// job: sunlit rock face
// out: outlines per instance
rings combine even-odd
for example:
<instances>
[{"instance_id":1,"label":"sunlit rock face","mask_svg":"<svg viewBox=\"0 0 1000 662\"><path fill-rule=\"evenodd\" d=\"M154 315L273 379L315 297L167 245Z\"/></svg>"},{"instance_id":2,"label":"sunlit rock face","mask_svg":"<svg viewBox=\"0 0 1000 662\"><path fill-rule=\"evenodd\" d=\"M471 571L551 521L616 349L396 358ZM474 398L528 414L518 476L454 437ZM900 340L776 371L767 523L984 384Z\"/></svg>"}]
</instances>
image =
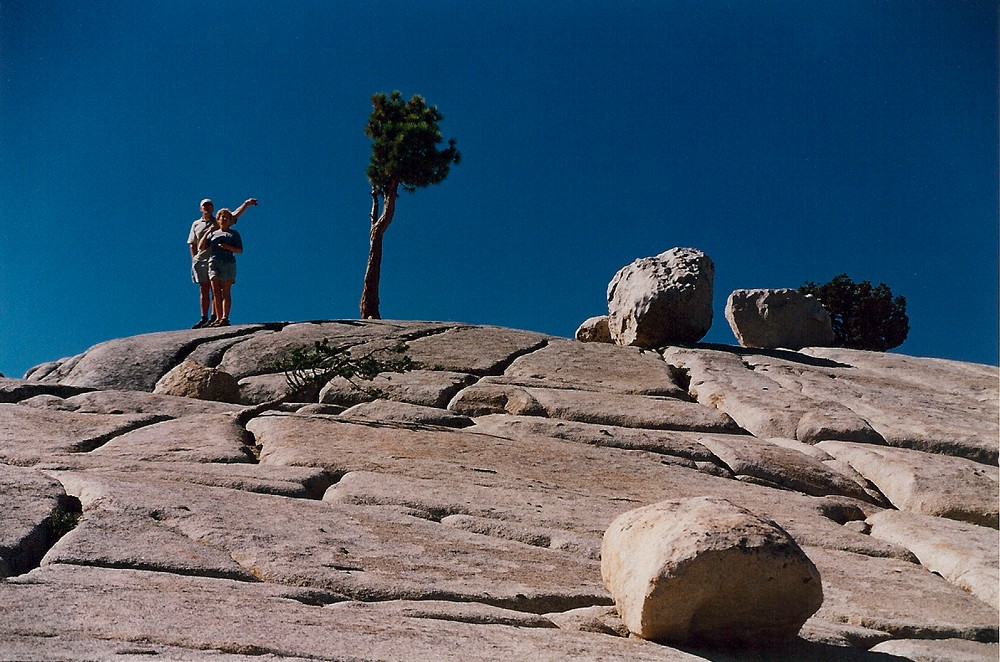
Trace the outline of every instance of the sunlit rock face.
<instances>
[{"instance_id":1,"label":"sunlit rock face","mask_svg":"<svg viewBox=\"0 0 1000 662\"><path fill-rule=\"evenodd\" d=\"M829 313L814 296L804 294L792 289L744 289L732 292L726 301L725 316L738 342L745 347L800 349L811 346L830 346L835 338Z\"/></svg>"},{"instance_id":2,"label":"sunlit rock face","mask_svg":"<svg viewBox=\"0 0 1000 662\"><path fill-rule=\"evenodd\" d=\"M703 251L691 248L673 248L654 257L641 258L622 268L609 283L607 292L609 332L615 343L650 349L673 343L687 343L700 341L708 332L713 320L712 299L713 295L714 263Z\"/></svg>"},{"instance_id":3,"label":"sunlit rock face","mask_svg":"<svg viewBox=\"0 0 1000 662\"><path fill-rule=\"evenodd\" d=\"M942 659L997 659L998 370L992 366L829 348L770 350L714 345L659 346L651 350L577 341L524 331L453 323L343 320L308 323L275 323L170 332L113 340L31 371L27 379L0 379L0 640L0 659L96 659L157 654L163 659L405 659L534 660L710 660L738 654L708 650L732 644L720 636L683 649L631 637L601 576L601 543L612 522L627 512L664 501L723 500L786 532L820 574L823 602L793 637L768 654L774 659L863 659L868 650L930 652ZM362 392L334 379L307 401L292 400L274 361L295 346L322 339L363 352L406 342L415 370L381 375ZM187 358L238 379L242 403L227 403L152 393L156 382Z\"/></svg>"}]
</instances>

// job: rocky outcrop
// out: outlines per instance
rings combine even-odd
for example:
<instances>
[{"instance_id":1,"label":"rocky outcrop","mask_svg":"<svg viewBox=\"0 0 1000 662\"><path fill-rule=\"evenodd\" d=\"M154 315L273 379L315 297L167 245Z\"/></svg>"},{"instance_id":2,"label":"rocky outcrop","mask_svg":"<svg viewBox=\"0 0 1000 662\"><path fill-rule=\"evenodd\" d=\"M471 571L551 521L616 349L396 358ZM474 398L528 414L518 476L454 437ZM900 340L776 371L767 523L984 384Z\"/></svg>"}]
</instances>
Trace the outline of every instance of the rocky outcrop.
<instances>
[{"instance_id":1,"label":"rocky outcrop","mask_svg":"<svg viewBox=\"0 0 1000 662\"><path fill-rule=\"evenodd\" d=\"M582 323L575 332L575 338L582 342L594 342L609 343L613 342L608 325L608 315L604 315L589 318Z\"/></svg>"},{"instance_id":2,"label":"rocky outcrop","mask_svg":"<svg viewBox=\"0 0 1000 662\"><path fill-rule=\"evenodd\" d=\"M829 313L814 296L804 294L792 289L740 289L731 293L727 300L725 317L739 343L745 347L800 349L804 347L831 345L835 338Z\"/></svg>"},{"instance_id":3,"label":"rocky outcrop","mask_svg":"<svg viewBox=\"0 0 1000 662\"><path fill-rule=\"evenodd\" d=\"M605 534L601 552L603 578L629 631L640 637L669 643L750 646L772 646L793 639L807 619L821 607L823 596L819 572L802 550L784 530L723 499L699 498L676 501L663 501L619 515Z\"/></svg>"},{"instance_id":4,"label":"rocky outcrop","mask_svg":"<svg viewBox=\"0 0 1000 662\"><path fill-rule=\"evenodd\" d=\"M701 251L691 248L673 248L654 257L641 258L619 270L608 285L607 296L609 310L608 325L611 337L616 344L651 349L674 343L687 343L700 341L710 329L713 317L712 309L714 266L710 258Z\"/></svg>"},{"instance_id":5,"label":"rocky outcrop","mask_svg":"<svg viewBox=\"0 0 1000 662\"><path fill-rule=\"evenodd\" d=\"M165 374L154 386L153 393L222 402L239 403L241 399L239 384L233 376L221 370L206 367L194 361L185 360Z\"/></svg>"},{"instance_id":6,"label":"rocky outcrop","mask_svg":"<svg viewBox=\"0 0 1000 662\"><path fill-rule=\"evenodd\" d=\"M79 355L40 366L24 380L0 380L0 556L9 576L0 583L0 659L111 659L158 655L164 659L434 659L641 660L728 659L734 655L630 638L601 575L601 544L611 522L628 511L665 501L723 499L784 530L821 572L824 603L772 659L875 660L869 649L925 651L950 659L996 650L996 529L981 520L997 500L998 374L996 367L830 348L793 351L699 345L644 350L493 327L437 322L321 321L153 334L106 342ZM322 339L361 351L407 343L417 370L377 377L366 394L332 381L305 402L268 402L288 394L275 362L290 348ZM239 378L242 403L226 403L151 393L158 380L187 359Z\"/></svg>"}]
</instances>

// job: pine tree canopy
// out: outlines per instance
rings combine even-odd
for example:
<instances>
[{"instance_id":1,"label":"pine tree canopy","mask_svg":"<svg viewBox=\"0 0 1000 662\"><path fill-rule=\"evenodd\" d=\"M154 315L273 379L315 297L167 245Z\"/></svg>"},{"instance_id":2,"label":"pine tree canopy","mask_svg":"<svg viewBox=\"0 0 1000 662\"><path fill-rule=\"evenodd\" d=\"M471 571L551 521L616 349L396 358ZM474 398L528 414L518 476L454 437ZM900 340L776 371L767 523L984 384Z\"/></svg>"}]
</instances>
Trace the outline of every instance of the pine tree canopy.
<instances>
[{"instance_id":1,"label":"pine tree canopy","mask_svg":"<svg viewBox=\"0 0 1000 662\"><path fill-rule=\"evenodd\" d=\"M449 140L446 149L437 148L444 141L438 125L443 118L436 106L427 106L423 98L416 94L408 101L404 101L400 92L395 91L388 95L381 93L372 96L373 109L364 133L373 140L371 160L366 172L374 191L383 194L388 190L400 186L409 191L439 183L447 177L451 165L460 163L461 153L456 149L454 140Z\"/></svg>"},{"instance_id":2,"label":"pine tree canopy","mask_svg":"<svg viewBox=\"0 0 1000 662\"><path fill-rule=\"evenodd\" d=\"M909 321L906 312L906 299L902 296L893 297L890 287L881 282L876 288L868 280L857 284L846 274L840 274L822 286L810 281L798 289L801 293L815 295L830 314L837 345L843 347L876 351L886 351L902 344L909 333Z\"/></svg>"}]
</instances>

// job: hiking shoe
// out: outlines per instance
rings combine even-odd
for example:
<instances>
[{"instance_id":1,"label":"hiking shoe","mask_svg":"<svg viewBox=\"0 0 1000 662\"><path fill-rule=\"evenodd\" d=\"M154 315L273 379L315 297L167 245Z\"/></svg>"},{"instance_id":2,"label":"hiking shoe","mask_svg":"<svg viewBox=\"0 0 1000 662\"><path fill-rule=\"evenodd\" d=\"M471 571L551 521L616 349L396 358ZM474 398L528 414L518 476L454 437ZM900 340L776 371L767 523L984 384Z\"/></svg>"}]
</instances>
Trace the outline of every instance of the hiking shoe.
<instances>
[{"instance_id":1,"label":"hiking shoe","mask_svg":"<svg viewBox=\"0 0 1000 662\"><path fill-rule=\"evenodd\" d=\"M209 319L207 318L202 318L202 319L191 327L193 329L199 329L204 327L208 325L209 323Z\"/></svg>"},{"instance_id":2,"label":"hiking shoe","mask_svg":"<svg viewBox=\"0 0 1000 662\"><path fill-rule=\"evenodd\" d=\"M214 326L219 327L221 327L230 326L231 324L228 318L222 318L222 319L215 322Z\"/></svg>"}]
</instances>

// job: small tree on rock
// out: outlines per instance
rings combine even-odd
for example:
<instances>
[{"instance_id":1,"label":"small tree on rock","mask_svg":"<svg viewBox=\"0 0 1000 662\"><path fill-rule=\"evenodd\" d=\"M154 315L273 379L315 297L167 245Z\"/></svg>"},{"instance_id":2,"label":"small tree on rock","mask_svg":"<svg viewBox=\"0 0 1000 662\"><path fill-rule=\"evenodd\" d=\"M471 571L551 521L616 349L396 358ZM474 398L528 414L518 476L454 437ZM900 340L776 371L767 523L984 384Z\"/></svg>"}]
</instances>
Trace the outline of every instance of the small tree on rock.
<instances>
[{"instance_id":1,"label":"small tree on rock","mask_svg":"<svg viewBox=\"0 0 1000 662\"><path fill-rule=\"evenodd\" d=\"M456 149L454 140L449 140L446 149L437 148L444 141L438 125L443 118L436 106L427 106L423 98L416 95L406 102L397 90L388 95L381 93L372 96L373 109L364 133L373 140L371 160L367 170L372 196L370 248L360 305L360 314L362 319L380 319L379 290L383 237L393 219L399 188L412 192L419 188L439 183L447 177L451 165L460 163L461 153Z\"/></svg>"},{"instance_id":2,"label":"small tree on rock","mask_svg":"<svg viewBox=\"0 0 1000 662\"><path fill-rule=\"evenodd\" d=\"M835 344L842 347L876 351L886 351L902 344L908 335L909 321L906 312L906 299L902 296L893 297L890 287L881 282L876 288L867 280L857 284L845 274L840 274L822 286L810 281L798 288L801 293L815 295L830 314L834 333L836 337Z\"/></svg>"}]
</instances>

